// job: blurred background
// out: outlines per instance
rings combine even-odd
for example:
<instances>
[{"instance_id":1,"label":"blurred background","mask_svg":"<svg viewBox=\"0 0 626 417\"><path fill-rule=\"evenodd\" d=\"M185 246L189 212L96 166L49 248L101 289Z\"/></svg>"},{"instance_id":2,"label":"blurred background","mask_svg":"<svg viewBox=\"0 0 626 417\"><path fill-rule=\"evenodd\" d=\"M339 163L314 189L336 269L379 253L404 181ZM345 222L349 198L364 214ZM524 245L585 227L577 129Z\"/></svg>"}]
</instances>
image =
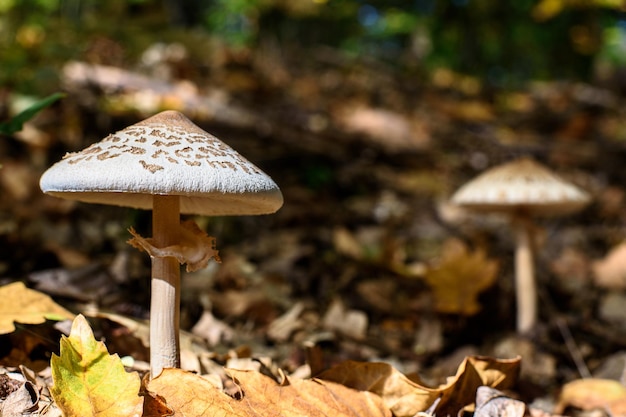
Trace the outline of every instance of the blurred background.
<instances>
[{"instance_id":1,"label":"blurred background","mask_svg":"<svg viewBox=\"0 0 626 417\"><path fill-rule=\"evenodd\" d=\"M3 62L2 83L25 94L41 93L53 89L59 82L59 70L67 60L81 60L104 65L149 66L159 57L158 44L176 43L180 50L171 49L169 59L183 61L187 59L205 74L223 64L229 52L242 56L253 53L266 56L268 60L287 60L300 52L301 64L318 62L324 54L351 61L374 62L427 81L444 69L475 77L481 88L518 88L530 80L562 78L593 82L617 82L624 63L624 29L623 3L618 0L526 0L510 5L495 1L444 1L428 0L404 1L362 1L300 0L291 2L267 0L210 1L194 0L182 2L141 0L101 2L85 0L4 0L1 5ZM193 74L175 73L169 75L179 77Z\"/></svg>"},{"instance_id":2,"label":"blurred background","mask_svg":"<svg viewBox=\"0 0 626 417\"><path fill-rule=\"evenodd\" d=\"M149 258L126 245L130 225L149 237L150 213L128 209L74 203L43 196L37 184L42 172L68 152L76 151L163 109L179 110L263 169L280 185L286 205L273 216L196 219L217 241L223 263L183 277L183 328L190 330L205 313L237 332L203 334L215 349L249 343L253 352L267 352L287 370L303 364L302 343L312 340L328 352L327 360L392 358L409 371L431 370L433 380L449 371L431 368L443 358L470 353L508 355L507 337L515 333L512 233L503 219L469 216L447 202L457 187L488 168L520 156L532 156L590 193L594 202L579 215L538 222L537 263L541 321L527 355L538 359L527 379L540 387L573 378L580 372L563 343L562 325L566 322L591 370L600 369L609 356L626 348L626 251L623 247L626 143L626 6L621 0L404 0L187 0L0 0L0 121L9 120L57 91L65 95L0 140L0 281L22 280L75 307L89 305L135 318L147 318ZM268 331L287 312L293 312L287 330L273 333Z\"/></svg>"}]
</instances>

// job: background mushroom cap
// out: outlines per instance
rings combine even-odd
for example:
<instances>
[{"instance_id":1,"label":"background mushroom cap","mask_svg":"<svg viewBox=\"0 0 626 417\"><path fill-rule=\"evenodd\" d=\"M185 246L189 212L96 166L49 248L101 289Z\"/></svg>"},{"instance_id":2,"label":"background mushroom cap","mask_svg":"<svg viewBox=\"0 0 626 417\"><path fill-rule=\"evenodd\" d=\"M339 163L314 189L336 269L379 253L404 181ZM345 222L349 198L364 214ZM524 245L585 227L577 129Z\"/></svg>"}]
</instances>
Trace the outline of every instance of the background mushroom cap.
<instances>
[{"instance_id":1,"label":"background mushroom cap","mask_svg":"<svg viewBox=\"0 0 626 417\"><path fill-rule=\"evenodd\" d=\"M544 166L529 158L523 158L493 168L485 172L463 186L453 195L452 202L465 208L477 211L502 212L506 213L517 212L523 212L538 216L545 216L562 215L575 212L581 209L591 201L588 194L576 186L565 181Z\"/></svg>"},{"instance_id":2,"label":"background mushroom cap","mask_svg":"<svg viewBox=\"0 0 626 417\"><path fill-rule=\"evenodd\" d=\"M247 215L273 213L283 205L283 198L279 188L271 178L234 150L215 137L201 129L181 113L174 111L165 111L115 133L79 152L68 154L44 173L39 181L42 191L53 196L85 202L124 206L152 210L153 195L177 195L181 197L180 205L182 213L205 215Z\"/></svg>"}]
</instances>

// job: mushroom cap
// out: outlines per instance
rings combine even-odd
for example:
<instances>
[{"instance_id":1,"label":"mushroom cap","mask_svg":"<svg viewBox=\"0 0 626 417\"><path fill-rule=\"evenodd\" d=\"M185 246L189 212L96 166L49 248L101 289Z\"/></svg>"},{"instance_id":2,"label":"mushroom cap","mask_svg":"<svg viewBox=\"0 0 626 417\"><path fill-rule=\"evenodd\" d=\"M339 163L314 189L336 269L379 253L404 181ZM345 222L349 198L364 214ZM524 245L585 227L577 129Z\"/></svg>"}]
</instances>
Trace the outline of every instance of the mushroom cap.
<instances>
[{"instance_id":1,"label":"mushroom cap","mask_svg":"<svg viewBox=\"0 0 626 417\"><path fill-rule=\"evenodd\" d=\"M190 121L187 117L177 111L164 111L113 134L79 152L69 153L45 172L40 179L40 186L43 192L58 197L86 202L133 207L143 209L152 209L153 195L177 195L181 197L180 206L182 213L205 215L247 215L273 213L283 205L283 199L280 189L271 178L234 150Z\"/></svg>"},{"instance_id":2,"label":"mushroom cap","mask_svg":"<svg viewBox=\"0 0 626 417\"><path fill-rule=\"evenodd\" d=\"M590 198L588 194L576 186L565 181L544 166L529 158L524 158L491 168L460 188L452 197L452 202L460 206L474 211L512 213L525 213L535 216L555 216L568 214L580 210L590 202Z\"/></svg>"}]
</instances>

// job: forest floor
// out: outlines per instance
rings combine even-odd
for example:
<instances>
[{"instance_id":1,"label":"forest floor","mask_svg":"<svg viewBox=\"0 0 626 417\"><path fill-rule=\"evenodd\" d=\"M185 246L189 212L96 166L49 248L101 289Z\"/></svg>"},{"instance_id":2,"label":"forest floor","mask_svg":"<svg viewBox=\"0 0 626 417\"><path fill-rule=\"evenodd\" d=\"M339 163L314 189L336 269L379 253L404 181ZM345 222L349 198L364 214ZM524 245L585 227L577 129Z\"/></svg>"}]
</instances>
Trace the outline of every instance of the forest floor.
<instances>
[{"instance_id":1,"label":"forest floor","mask_svg":"<svg viewBox=\"0 0 626 417\"><path fill-rule=\"evenodd\" d=\"M514 390L523 401L554 404L564 383L590 375L620 381L626 365L626 263L624 241L626 130L624 98L602 87L563 81L530 83L520 91L489 90L477 79L441 70L430 77L398 74L383 63L346 61L329 50L314 51L297 64L268 51L228 56L212 68L197 68L188 60L163 58L149 69L123 68L73 61L60 70L65 99L40 114L21 133L0 142L2 199L0 203L0 282L20 281L49 295L72 311L86 313L111 352L148 362L146 340L126 327L122 318L148 319L150 259L126 244L130 225L149 237L150 212L62 201L42 194L38 186L39 175L66 152L78 150L165 108L178 109L268 173L280 186L286 203L276 214L254 217L195 218L216 239L222 262L182 277L183 367L206 373L197 350L208 351L219 365L236 366L235 358L262 357L289 374L313 375L345 360L384 361L432 386L446 382L466 356L479 355L505 359L522 355L522 370ZM505 218L467 214L449 203L452 192L485 169L521 156L532 156L588 192L594 200L585 210L569 217L537 220L536 264L540 320L532 334L516 336L513 273L513 232ZM0 362L4 366L27 364L37 369L59 345L49 334L27 342L19 336L4 334Z\"/></svg>"}]
</instances>

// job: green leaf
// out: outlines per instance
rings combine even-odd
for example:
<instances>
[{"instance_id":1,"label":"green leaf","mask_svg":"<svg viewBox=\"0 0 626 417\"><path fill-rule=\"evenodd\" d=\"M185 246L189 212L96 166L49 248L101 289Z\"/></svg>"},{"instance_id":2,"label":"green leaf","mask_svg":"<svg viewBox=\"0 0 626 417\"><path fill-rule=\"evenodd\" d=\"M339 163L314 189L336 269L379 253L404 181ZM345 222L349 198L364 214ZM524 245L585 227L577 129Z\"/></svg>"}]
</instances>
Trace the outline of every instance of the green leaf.
<instances>
[{"instance_id":1,"label":"green leaf","mask_svg":"<svg viewBox=\"0 0 626 417\"><path fill-rule=\"evenodd\" d=\"M82 315L78 315L74 320L69 337L62 336L60 347L60 356L53 355L51 360L52 376L54 384L51 389L51 393L57 405L66 417L92 417L142 416L143 411L143 398L139 396L140 384L139 374L126 372L118 355L109 355L104 343L96 341L87 321Z\"/></svg>"},{"instance_id":2,"label":"green leaf","mask_svg":"<svg viewBox=\"0 0 626 417\"><path fill-rule=\"evenodd\" d=\"M21 130L24 124L42 110L65 96L63 93L54 93L38 101L9 120L4 122L0 123L0 134L11 135Z\"/></svg>"}]
</instances>

